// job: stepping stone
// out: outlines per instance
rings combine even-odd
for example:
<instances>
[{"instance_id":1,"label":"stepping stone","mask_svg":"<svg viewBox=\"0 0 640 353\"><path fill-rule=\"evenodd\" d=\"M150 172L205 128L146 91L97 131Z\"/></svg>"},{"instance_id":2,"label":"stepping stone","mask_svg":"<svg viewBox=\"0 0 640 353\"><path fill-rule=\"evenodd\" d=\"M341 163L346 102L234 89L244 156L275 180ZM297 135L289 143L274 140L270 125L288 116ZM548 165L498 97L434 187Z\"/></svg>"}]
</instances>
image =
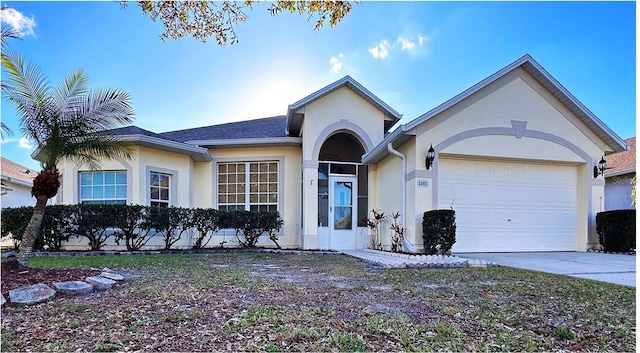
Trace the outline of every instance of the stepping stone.
<instances>
[{"instance_id":1,"label":"stepping stone","mask_svg":"<svg viewBox=\"0 0 640 353\"><path fill-rule=\"evenodd\" d=\"M116 273L108 272L102 272L100 275L100 277L102 277L116 281L123 281L124 279L124 277L123 276Z\"/></svg>"},{"instance_id":2,"label":"stepping stone","mask_svg":"<svg viewBox=\"0 0 640 353\"><path fill-rule=\"evenodd\" d=\"M0 295L0 307L4 307L6 303L6 300L3 295Z\"/></svg>"},{"instance_id":3,"label":"stepping stone","mask_svg":"<svg viewBox=\"0 0 640 353\"><path fill-rule=\"evenodd\" d=\"M106 267L102 269L102 272L115 273L117 272L107 267Z\"/></svg>"},{"instance_id":4,"label":"stepping stone","mask_svg":"<svg viewBox=\"0 0 640 353\"><path fill-rule=\"evenodd\" d=\"M93 292L94 289L92 285L88 283L80 281L69 281L65 282L56 282L53 284L56 289L57 290L62 293L68 294L75 295L85 294Z\"/></svg>"},{"instance_id":5,"label":"stepping stone","mask_svg":"<svg viewBox=\"0 0 640 353\"><path fill-rule=\"evenodd\" d=\"M109 289L117 282L110 279L103 277L95 276L91 276L93 277L88 277L84 280L90 284L94 286L96 290L100 291L104 291Z\"/></svg>"},{"instance_id":6,"label":"stepping stone","mask_svg":"<svg viewBox=\"0 0 640 353\"><path fill-rule=\"evenodd\" d=\"M32 305L44 302L49 300L55 296L56 291L44 284L40 283L31 286L23 287L9 291L10 301L15 304Z\"/></svg>"}]
</instances>

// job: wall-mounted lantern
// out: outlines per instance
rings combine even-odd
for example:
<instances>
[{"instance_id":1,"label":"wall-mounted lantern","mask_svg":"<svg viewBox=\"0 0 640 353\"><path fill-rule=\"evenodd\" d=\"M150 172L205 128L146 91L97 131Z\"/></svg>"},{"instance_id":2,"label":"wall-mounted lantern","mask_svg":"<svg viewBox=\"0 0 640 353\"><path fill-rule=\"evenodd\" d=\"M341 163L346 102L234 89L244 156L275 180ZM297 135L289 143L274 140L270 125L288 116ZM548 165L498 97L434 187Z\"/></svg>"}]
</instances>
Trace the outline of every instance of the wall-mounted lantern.
<instances>
[{"instance_id":1,"label":"wall-mounted lantern","mask_svg":"<svg viewBox=\"0 0 640 353\"><path fill-rule=\"evenodd\" d=\"M433 164L435 157L435 151L432 145L431 145L427 153L426 158L426 169L429 170Z\"/></svg>"},{"instance_id":2,"label":"wall-mounted lantern","mask_svg":"<svg viewBox=\"0 0 640 353\"><path fill-rule=\"evenodd\" d=\"M594 171L593 169L594 177L595 178L599 177L598 176L603 174L606 169L608 169L606 159L605 161L604 157L603 155L600 161L599 161L597 166L594 166Z\"/></svg>"}]
</instances>

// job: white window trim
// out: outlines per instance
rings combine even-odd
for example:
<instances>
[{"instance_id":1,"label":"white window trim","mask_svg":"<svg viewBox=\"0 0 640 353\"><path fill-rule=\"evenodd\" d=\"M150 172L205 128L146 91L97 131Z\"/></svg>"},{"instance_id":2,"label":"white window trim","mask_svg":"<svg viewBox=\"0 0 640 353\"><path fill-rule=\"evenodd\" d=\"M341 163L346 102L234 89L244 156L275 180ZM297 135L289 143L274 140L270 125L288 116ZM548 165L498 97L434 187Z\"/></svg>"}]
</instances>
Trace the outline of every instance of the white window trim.
<instances>
[{"instance_id":1,"label":"white window trim","mask_svg":"<svg viewBox=\"0 0 640 353\"><path fill-rule=\"evenodd\" d=\"M75 177L71 178L72 187L71 190L75 190L75 194L71 196L72 198L69 203L79 204L81 200L80 172L98 171L100 170L95 170L87 169L86 170L86 166L82 166L74 164L72 168L71 172ZM133 167L128 162L121 158L115 158L115 160L121 164L122 168L118 168L108 169L113 171L115 170L119 171L124 170L126 171L127 179L127 194L126 203L128 204L132 202L133 198ZM81 167L85 167L83 170Z\"/></svg>"},{"instance_id":2,"label":"white window trim","mask_svg":"<svg viewBox=\"0 0 640 353\"><path fill-rule=\"evenodd\" d=\"M130 185L129 171L125 169L102 169L100 170L79 170L77 173L77 180L78 188L77 203L81 203L84 201L90 202L98 200L108 201L111 200L121 200L119 199L107 198L97 199L93 199L83 200L82 195L82 190L81 175L82 173L115 172L124 172L127 180L125 185L127 194L124 200L126 205L129 199L130 191L131 186Z\"/></svg>"},{"instance_id":3,"label":"white window trim","mask_svg":"<svg viewBox=\"0 0 640 353\"><path fill-rule=\"evenodd\" d=\"M212 203L215 209L219 209L220 206L218 202L218 187L219 183L218 176L218 165L222 163L241 163L264 162L274 161L278 163L278 193L277 209L282 215L283 203L285 197L284 178L285 180L284 170L285 172L284 164L285 160L284 156L260 156L262 157L248 158L237 158L231 157L214 159L213 168L213 175L214 183ZM248 205L248 202L244 203Z\"/></svg>"},{"instance_id":4,"label":"white window trim","mask_svg":"<svg viewBox=\"0 0 640 353\"><path fill-rule=\"evenodd\" d=\"M159 167L151 166L147 165L145 169L145 179L146 179L144 195L145 205L151 205L150 189L151 187L151 178L150 176L151 172L166 174L170 176L169 182L169 206L177 206L178 195L177 191L178 181L178 171L176 170Z\"/></svg>"}]
</instances>

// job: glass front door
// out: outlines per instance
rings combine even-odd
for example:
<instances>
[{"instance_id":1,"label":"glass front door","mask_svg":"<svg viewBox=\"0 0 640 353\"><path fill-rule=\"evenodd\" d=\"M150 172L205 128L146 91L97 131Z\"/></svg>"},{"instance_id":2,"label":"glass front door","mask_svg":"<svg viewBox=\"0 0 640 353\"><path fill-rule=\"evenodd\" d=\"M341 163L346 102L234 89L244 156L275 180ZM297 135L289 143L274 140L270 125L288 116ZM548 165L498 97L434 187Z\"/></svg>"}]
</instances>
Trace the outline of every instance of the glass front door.
<instances>
[{"instance_id":1,"label":"glass front door","mask_svg":"<svg viewBox=\"0 0 640 353\"><path fill-rule=\"evenodd\" d=\"M356 248L357 214L357 177L343 176L331 176L329 179L330 182L329 199L330 248L335 249L352 249Z\"/></svg>"}]
</instances>

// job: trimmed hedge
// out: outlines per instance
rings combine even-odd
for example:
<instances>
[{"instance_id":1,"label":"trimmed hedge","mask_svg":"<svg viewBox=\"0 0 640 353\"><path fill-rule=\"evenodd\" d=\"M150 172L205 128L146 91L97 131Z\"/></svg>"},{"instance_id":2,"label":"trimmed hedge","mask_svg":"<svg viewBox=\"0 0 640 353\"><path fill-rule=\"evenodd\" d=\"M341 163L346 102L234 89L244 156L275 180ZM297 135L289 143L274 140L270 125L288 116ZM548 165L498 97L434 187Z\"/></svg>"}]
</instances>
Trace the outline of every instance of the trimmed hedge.
<instances>
[{"instance_id":1,"label":"trimmed hedge","mask_svg":"<svg viewBox=\"0 0 640 353\"><path fill-rule=\"evenodd\" d=\"M636 249L636 210L614 210L610 211L601 212L596 215L596 229L599 236L599 241L606 252L628 252L633 249Z\"/></svg>"},{"instance_id":2,"label":"trimmed hedge","mask_svg":"<svg viewBox=\"0 0 640 353\"><path fill-rule=\"evenodd\" d=\"M137 205L117 205L113 204L99 205L77 204L79 205L58 205L46 206L43 222L34 249L39 250L60 250L63 242L67 241L71 236L88 239L91 250L100 250L110 238L114 238L116 244L124 243L128 251L139 250L154 236L159 235L163 237L164 249L168 250L186 234L192 231L195 232L193 248L200 249L206 246L215 231L222 229L233 229L241 247L256 247L259 238L265 234L279 249L277 232L282 228L283 221L278 212L222 211L211 209L197 209L174 207L162 208ZM3 208L1 216L1 233L3 237L12 236L19 243L33 212L33 207Z\"/></svg>"},{"instance_id":3,"label":"trimmed hedge","mask_svg":"<svg viewBox=\"0 0 640 353\"><path fill-rule=\"evenodd\" d=\"M456 229L455 216L455 211L450 209L444 209L442 210L434 210L428 211L423 214L423 237L425 252L429 255L438 255L449 254L452 247L455 242Z\"/></svg>"}]
</instances>

